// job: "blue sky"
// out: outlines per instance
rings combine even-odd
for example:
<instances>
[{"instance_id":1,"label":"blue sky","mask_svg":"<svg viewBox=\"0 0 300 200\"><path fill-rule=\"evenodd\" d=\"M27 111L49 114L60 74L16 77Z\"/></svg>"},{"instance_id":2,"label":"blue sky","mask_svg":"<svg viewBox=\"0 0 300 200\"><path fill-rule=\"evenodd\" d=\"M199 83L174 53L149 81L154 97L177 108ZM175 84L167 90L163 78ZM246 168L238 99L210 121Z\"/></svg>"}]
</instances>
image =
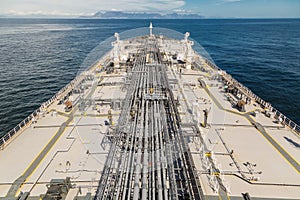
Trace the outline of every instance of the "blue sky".
<instances>
[{"instance_id":1,"label":"blue sky","mask_svg":"<svg viewBox=\"0 0 300 200\"><path fill-rule=\"evenodd\" d=\"M289 17L293 17L300 18L300 0L187 0L185 6L183 6L183 9L190 10L197 12L206 16L211 16L211 17L215 16L226 17L241 17L258 18L262 17L263 18L270 17L275 18L282 17L284 18Z\"/></svg>"},{"instance_id":2,"label":"blue sky","mask_svg":"<svg viewBox=\"0 0 300 200\"><path fill-rule=\"evenodd\" d=\"M300 0L0 0L0 15L10 15L14 16L23 15L41 14L51 16L66 16L90 15L98 11L103 10L137 11L141 11L164 12L164 13L176 11L181 12L197 13L207 17L219 17L262 18L300 18Z\"/></svg>"}]
</instances>

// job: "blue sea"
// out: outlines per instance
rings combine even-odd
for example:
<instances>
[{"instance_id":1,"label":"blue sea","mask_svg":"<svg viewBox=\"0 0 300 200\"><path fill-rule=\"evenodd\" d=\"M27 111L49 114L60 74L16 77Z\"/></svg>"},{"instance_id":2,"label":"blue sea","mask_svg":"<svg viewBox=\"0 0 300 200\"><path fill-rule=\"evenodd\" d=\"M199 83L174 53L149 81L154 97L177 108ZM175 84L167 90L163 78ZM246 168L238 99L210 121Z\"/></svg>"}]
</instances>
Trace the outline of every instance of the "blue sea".
<instances>
[{"instance_id":1,"label":"blue sea","mask_svg":"<svg viewBox=\"0 0 300 200\"><path fill-rule=\"evenodd\" d=\"M81 65L87 56L98 44L115 33L130 29L149 26L149 20L59 19L0 19L0 135L6 133L36 109L75 77ZM276 108L300 125L300 19L202 19L200 20L151 20L154 26L173 29L182 33L189 31L192 38L201 44L207 51L219 67L225 70L263 99L269 102Z\"/></svg>"}]
</instances>

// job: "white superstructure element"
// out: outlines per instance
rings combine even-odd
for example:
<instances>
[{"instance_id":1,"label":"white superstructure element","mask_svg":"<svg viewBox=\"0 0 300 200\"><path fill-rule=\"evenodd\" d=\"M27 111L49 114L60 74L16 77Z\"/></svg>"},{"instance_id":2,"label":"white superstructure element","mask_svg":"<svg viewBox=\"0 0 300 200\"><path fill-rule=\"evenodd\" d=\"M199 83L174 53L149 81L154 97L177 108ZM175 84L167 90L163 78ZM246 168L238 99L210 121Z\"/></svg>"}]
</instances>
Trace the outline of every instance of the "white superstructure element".
<instances>
[{"instance_id":1,"label":"white superstructure element","mask_svg":"<svg viewBox=\"0 0 300 200\"><path fill-rule=\"evenodd\" d=\"M116 67L120 66L119 65L119 63L121 59L121 55L122 41L121 42L120 37L118 33L115 33L114 35L116 39L116 41L112 42L113 50L113 60L115 64Z\"/></svg>"},{"instance_id":2,"label":"white superstructure element","mask_svg":"<svg viewBox=\"0 0 300 200\"><path fill-rule=\"evenodd\" d=\"M194 57L195 59L194 50L192 48L192 47L194 44L194 42L189 40L188 38L190 35L189 31L188 33L187 31L185 34L184 40L182 41L184 44L183 49L184 47L184 59L186 62L186 69L191 69L191 67Z\"/></svg>"},{"instance_id":3,"label":"white superstructure element","mask_svg":"<svg viewBox=\"0 0 300 200\"><path fill-rule=\"evenodd\" d=\"M150 22L149 29L150 34L149 32L150 37L154 36L153 35L153 27L152 22Z\"/></svg>"}]
</instances>

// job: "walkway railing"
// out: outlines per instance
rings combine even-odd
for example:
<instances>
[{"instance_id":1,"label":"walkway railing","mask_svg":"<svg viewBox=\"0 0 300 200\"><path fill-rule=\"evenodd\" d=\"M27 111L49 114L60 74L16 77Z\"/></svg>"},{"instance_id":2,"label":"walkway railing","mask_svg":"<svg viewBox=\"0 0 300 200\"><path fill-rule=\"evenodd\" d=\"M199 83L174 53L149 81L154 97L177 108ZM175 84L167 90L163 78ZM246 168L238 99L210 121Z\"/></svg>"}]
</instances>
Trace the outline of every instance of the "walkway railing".
<instances>
[{"instance_id":1,"label":"walkway railing","mask_svg":"<svg viewBox=\"0 0 300 200\"><path fill-rule=\"evenodd\" d=\"M22 121L16 126L3 136L0 140L0 150L4 149L7 144L25 128L33 122L38 116L41 112L45 111L45 107L46 108L50 105L56 100L61 98L61 97L65 95L73 89L75 84L80 80L79 77L81 76L79 76L74 79L67 85L64 87L51 98L47 101L45 102L37 109L31 114Z\"/></svg>"},{"instance_id":2,"label":"walkway railing","mask_svg":"<svg viewBox=\"0 0 300 200\"><path fill-rule=\"evenodd\" d=\"M299 135L300 135L300 126L273 107L272 108L271 104L265 101L255 94L248 88L239 82L235 79L229 74L228 74L213 63L210 60L203 58L206 64L216 71L220 72L220 73L225 80L233 84L243 93L247 96L251 98L257 102L265 108L267 108L272 112L274 113L274 118L277 119L281 120L281 123L287 126L293 130L293 131ZM199 59L196 63L201 66L200 60Z\"/></svg>"},{"instance_id":3,"label":"walkway railing","mask_svg":"<svg viewBox=\"0 0 300 200\"><path fill-rule=\"evenodd\" d=\"M73 88L74 88L79 84L82 82L85 77L85 72L83 72L76 77L68 84L60 90L52 97L47 101L41 104L42 105L31 114L22 121L16 126L3 136L0 139L0 150L3 150L5 147L7 145L19 134L27 127L38 117L40 113L44 112L46 108L50 105L55 101L60 99L65 96L66 96L67 93L71 92ZM103 57L104 63L104 65L108 63L108 56L107 58L108 53ZM98 65L98 63L93 64L90 68L85 71L87 71L92 69Z\"/></svg>"}]
</instances>

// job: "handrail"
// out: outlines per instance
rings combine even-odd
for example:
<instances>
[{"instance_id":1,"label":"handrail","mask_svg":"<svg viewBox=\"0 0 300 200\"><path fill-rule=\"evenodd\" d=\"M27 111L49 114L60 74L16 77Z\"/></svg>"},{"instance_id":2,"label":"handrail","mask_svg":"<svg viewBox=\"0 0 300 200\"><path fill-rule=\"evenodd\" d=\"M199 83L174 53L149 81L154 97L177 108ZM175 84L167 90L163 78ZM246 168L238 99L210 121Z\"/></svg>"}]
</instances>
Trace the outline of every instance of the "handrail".
<instances>
[{"instance_id":1,"label":"handrail","mask_svg":"<svg viewBox=\"0 0 300 200\"><path fill-rule=\"evenodd\" d=\"M23 120L16 126L7 133L1 137L0 142L0 150L4 149L4 148L14 137L19 132L29 125L34 121L36 116L37 116L46 108L65 93L71 89L75 84L75 83L78 79L78 77L77 77L74 79L68 84L60 90L53 96L47 101L41 104L42 105L31 114Z\"/></svg>"},{"instance_id":2,"label":"handrail","mask_svg":"<svg viewBox=\"0 0 300 200\"><path fill-rule=\"evenodd\" d=\"M90 70L97 66L100 62L97 62L94 64L85 71L81 73L77 76L69 83L61 89L53 96L47 101L41 104L42 105L31 114L23 120L16 126L0 138L0 150L4 150L5 146L9 144L18 134L16 134L20 132L34 121L36 116L37 116L56 100L60 99L81 83L86 76L85 72ZM108 56L109 52L107 54L103 56L104 64L108 62Z\"/></svg>"},{"instance_id":3,"label":"handrail","mask_svg":"<svg viewBox=\"0 0 300 200\"><path fill-rule=\"evenodd\" d=\"M271 104L265 101L255 94L248 88L242 84L238 81L225 71L221 69L216 65L209 60L205 58L203 58L206 64L212 68L213 69L219 71L222 77L233 84L243 93L247 96L253 99L265 108L268 108L270 111L274 113L274 118L279 119L281 119L281 122L282 124L287 126L292 130L298 135L300 136L300 126L296 123L287 117L279 111L273 107L272 106ZM198 62L197 64L201 66L200 62L199 64Z\"/></svg>"}]
</instances>

